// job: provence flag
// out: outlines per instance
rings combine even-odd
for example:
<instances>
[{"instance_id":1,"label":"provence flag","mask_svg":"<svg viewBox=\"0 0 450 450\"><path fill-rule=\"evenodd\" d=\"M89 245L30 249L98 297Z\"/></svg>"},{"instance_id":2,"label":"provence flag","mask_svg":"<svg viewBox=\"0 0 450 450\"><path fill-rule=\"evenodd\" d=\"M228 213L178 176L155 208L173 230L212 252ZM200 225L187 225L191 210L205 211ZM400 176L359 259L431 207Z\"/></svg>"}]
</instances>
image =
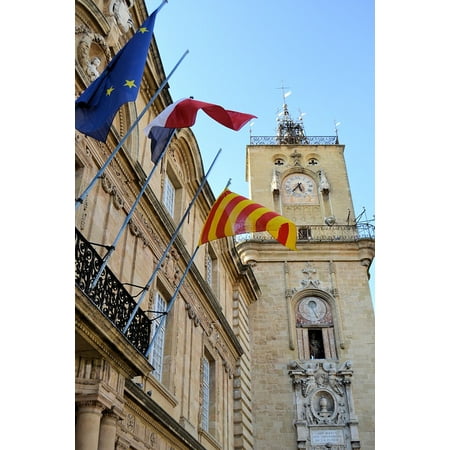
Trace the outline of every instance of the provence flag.
<instances>
[{"instance_id":1,"label":"provence flag","mask_svg":"<svg viewBox=\"0 0 450 450\"><path fill-rule=\"evenodd\" d=\"M199 245L220 238L246 233L264 231L268 232L278 241L289 249L296 250L296 227L294 223L288 219L271 210L244 197L225 189L214 204L203 227L200 237Z\"/></svg>"},{"instance_id":2,"label":"provence flag","mask_svg":"<svg viewBox=\"0 0 450 450\"><path fill-rule=\"evenodd\" d=\"M168 0L164 0L158 8L150 15L127 43L113 58L98 78L94 80L75 102L75 128L81 132L100 141L105 142L113 120L118 110L124 103L134 101L138 93L152 37L155 20L157 13Z\"/></svg>"}]
</instances>

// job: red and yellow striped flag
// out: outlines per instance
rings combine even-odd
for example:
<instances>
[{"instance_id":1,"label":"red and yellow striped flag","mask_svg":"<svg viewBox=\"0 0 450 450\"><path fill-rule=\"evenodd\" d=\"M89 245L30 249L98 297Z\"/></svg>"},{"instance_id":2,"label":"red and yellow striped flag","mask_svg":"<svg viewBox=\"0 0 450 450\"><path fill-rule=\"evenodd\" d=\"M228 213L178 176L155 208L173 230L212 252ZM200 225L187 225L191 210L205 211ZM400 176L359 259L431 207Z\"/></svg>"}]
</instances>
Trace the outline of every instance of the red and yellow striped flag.
<instances>
[{"instance_id":1,"label":"red and yellow striped flag","mask_svg":"<svg viewBox=\"0 0 450 450\"><path fill-rule=\"evenodd\" d=\"M200 237L199 245L220 238L246 233L265 231L269 232L272 236L282 244L292 250L297 250L296 245L296 227L294 223L288 219L269 209L242 196L225 189L214 204L203 227Z\"/></svg>"}]
</instances>

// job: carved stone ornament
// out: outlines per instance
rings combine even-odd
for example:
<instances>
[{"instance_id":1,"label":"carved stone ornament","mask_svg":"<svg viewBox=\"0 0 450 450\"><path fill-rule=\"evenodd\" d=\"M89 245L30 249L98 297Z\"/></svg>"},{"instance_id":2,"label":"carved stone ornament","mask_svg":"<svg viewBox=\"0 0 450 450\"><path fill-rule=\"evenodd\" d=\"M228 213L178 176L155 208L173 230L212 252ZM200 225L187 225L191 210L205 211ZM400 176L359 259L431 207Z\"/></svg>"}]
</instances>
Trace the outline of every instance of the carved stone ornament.
<instances>
[{"instance_id":1,"label":"carved stone ornament","mask_svg":"<svg viewBox=\"0 0 450 450\"><path fill-rule=\"evenodd\" d=\"M301 154L299 153L298 152L296 148L293 153L289 156L291 157L293 161L292 164L293 166L297 166L301 167L300 158L301 158Z\"/></svg>"},{"instance_id":2,"label":"carved stone ornament","mask_svg":"<svg viewBox=\"0 0 450 450\"><path fill-rule=\"evenodd\" d=\"M179 255L176 249L172 248L161 265L162 270L167 279L173 284L176 284L180 276L180 270L178 266Z\"/></svg>"},{"instance_id":3,"label":"carved stone ornament","mask_svg":"<svg viewBox=\"0 0 450 450\"><path fill-rule=\"evenodd\" d=\"M112 196L113 204L116 209L122 209L124 205L124 201L120 195L118 193L116 186L113 185L111 181L108 177L104 176L102 179L102 187L106 193L110 194Z\"/></svg>"},{"instance_id":4,"label":"carved stone ornament","mask_svg":"<svg viewBox=\"0 0 450 450\"><path fill-rule=\"evenodd\" d=\"M75 32L77 36L77 46L76 57L79 65L86 75L88 82L91 82L97 78L112 58L109 48L103 36L93 32L84 25L76 26Z\"/></svg>"},{"instance_id":5,"label":"carved stone ornament","mask_svg":"<svg viewBox=\"0 0 450 450\"><path fill-rule=\"evenodd\" d=\"M318 172L319 178L319 189L322 193L327 194L329 193L330 187L329 183L323 170L319 170Z\"/></svg>"},{"instance_id":6,"label":"carved stone ornament","mask_svg":"<svg viewBox=\"0 0 450 450\"><path fill-rule=\"evenodd\" d=\"M311 275L316 273L316 268L315 270L309 262L308 261L305 268L301 271L306 275L306 279L302 280L301 279L301 284L302 288L310 288L308 287L318 288L321 282L317 279L313 280Z\"/></svg>"},{"instance_id":7,"label":"carved stone ornament","mask_svg":"<svg viewBox=\"0 0 450 450\"><path fill-rule=\"evenodd\" d=\"M129 29L133 28L133 20L130 14L129 10L134 4L134 0L110 0L109 10L110 14L114 17L120 29L123 33L127 33Z\"/></svg>"},{"instance_id":8,"label":"carved stone ornament","mask_svg":"<svg viewBox=\"0 0 450 450\"><path fill-rule=\"evenodd\" d=\"M128 414L126 418L126 427L128 431L132 432L135 430L136 422L135 416L131 414Z\"/></svg>"},{"instance_id":9,"label":"carved stone ornament","mask_svg":"<svg viewBox=\"0 0 450 450\"><path fill-rule=\"evenodd\" d=\"M294 391L294 401L296 408L296 415L294 419L294 424L297 434L297 449L316 450L326 448L330 448L342 450L350 450L354 448L360 448L357 426L358 422L354 412L351 384L352 371L351 366L351 361L347 361L339 366L335 361L311 361L303 364L297 361L291 361L288 365L288 373L292 380Z\"/></svg>"},{"instance_id":10,"label":"carved stone ornament","mask_svg":"<svg viewBox=\"0 0 450 450\"><path fill-rule=\"evenodd\" d=\"M280 174L278 171L274 169L271 183L271 188L272 192L279 192L280 188Z\"/></svg>"}]
</instances>

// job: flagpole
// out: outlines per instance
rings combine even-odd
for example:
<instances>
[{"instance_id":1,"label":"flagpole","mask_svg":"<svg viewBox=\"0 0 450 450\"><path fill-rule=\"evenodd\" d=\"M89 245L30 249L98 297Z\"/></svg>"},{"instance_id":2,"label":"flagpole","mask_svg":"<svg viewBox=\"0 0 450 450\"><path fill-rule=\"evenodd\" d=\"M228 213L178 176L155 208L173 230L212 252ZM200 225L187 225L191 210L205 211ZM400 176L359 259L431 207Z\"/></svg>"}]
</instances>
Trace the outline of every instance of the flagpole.
<instances>
[{"instance_id":1,"label":"flagpole","mask_svg":"<svg viewBox=\"0 0 450 450\"><path fill-rule=\"evenodd\" d=\"M189 261L187 266L173 295L168 305L167 309L158 326L150 342L145 354L145 357L148 357L149 354L157 336L160 329L165 322L168 314L171 310L181 287L187 274L188 273L196 255L200 247L198 245L194 252Z\"/></svg>"},{"instance_id":2,"label":"flagpole","mask_svg":"<svg viewBox=\"0 0 450 450\"><path fill-rule=\"evenodd\" d=\"M120 149L126 140L138 123L142 117L147 111L154 102L164 87L168 82L170 78L174 72L178 67L182 61L189 52L187 49L169 74L161 84L158 89L147 104L124 136L119 142L111 154L102 166L81 195L76 199L75 204L76 209L84 201L96 182L103 174L109 164ZM159 6L162 7L163 5Z\"/></svg>"},{"instance_id":3,"label":"flagpole","mask_svg":"<svg viewBox=\"0 0 450 450\"><path fill-rule=\"evenodd\" d=\"M224 189L224 191L230 186L231 182L232 179L230 178L227 183Z\"/></svg>"},{"instance_id":4,"label":"flagpole","mask_svg":"<svg viewBox=\"0 0 450 450\"><path fill-rule=\"evenodd\" d=\"M137 197L123 223L113 243L109 246L108 251L103 260L102 264L90 286L90 289L93 289L96 285L103 271L106 266L108 261L115 249L118 242L126 227L131 219L131 217L135 210L147 187L157 167L159 162L164 155L176 130L177 129L173 129L165 146L164 149L158 157L152 169L142 187L140 192Z\"/></svg>"},{"instance_id":5,"label":"flagpole","mask_svg":"<svg viewBox=\"0 0 450 450\"><path fill-rule=\"evenodd\" d=\"M163 262L174 242L182 225L194 203L199 195L203 187L206 182L208 176L218 157L222 150L220 148L215 157L202 181L199 186L194 196L185 212L172 236L170 241L158 262L151 276L145 286L126 325L123 330L124 335L130 326L132 321L137 313L141 304L144 299L146 292L153 281Z\"/></svg>"}]
</instances>

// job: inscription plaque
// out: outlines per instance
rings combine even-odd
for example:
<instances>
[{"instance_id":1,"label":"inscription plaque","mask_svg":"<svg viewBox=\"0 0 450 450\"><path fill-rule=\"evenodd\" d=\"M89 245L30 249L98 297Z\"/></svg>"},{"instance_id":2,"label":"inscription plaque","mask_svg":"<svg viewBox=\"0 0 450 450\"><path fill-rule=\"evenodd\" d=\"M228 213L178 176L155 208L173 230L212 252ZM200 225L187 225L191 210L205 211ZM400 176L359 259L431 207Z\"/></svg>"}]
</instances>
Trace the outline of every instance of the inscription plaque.
<instances>
[{"instance_id":1,"label":"inscription plaque","mask_svg":"<svg viewBox=\"0 0 450 450\"><path fill-rule=\"evenodd\" d=\"M319 430L311 430L311 445L322 445L329 444L340 445L344 445L344 438L343 431L339 429L323 429Z\"/></svg>"}]
</instances>

